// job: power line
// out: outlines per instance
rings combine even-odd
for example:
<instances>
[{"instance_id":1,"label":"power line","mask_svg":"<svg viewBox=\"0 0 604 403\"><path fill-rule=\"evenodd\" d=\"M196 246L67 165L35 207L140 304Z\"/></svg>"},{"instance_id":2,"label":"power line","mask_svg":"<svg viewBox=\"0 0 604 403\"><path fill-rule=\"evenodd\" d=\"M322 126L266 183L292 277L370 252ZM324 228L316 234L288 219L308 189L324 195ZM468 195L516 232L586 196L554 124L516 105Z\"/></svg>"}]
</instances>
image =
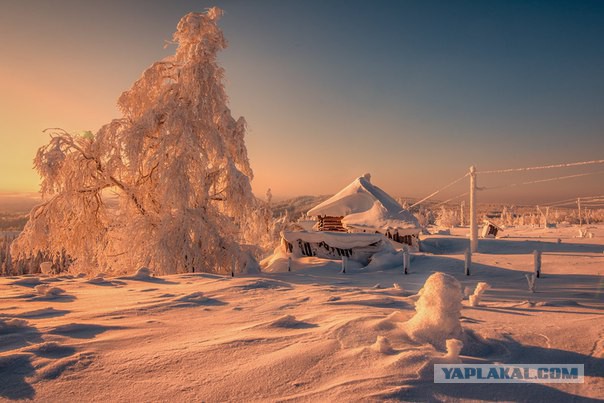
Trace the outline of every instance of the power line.
<instances>
[{"instance_id":1,"label":"power line","mask_svg":"<svg viewBox=\"0 0 604 403\"><path fill-rule=\"evenodd\" d=\"M466 174L452 182L445 186L437 190L419 201L410 206L409 208L412 208L427 200L431 198L442 191L454 185L465 178L470 174L466 172Z\"/></svg>"},{"instance_id":2,"label":"power line","mask_svg":"<svg viewBox=\"0 0 604 403\"><path fill-rule=\"evenodd\" d=\"M506 188L515 187L519 186L540 183L568 179L598 174L604 173L604 171L596 171L594 172L562 176L550 178L537 180L518 183L499 186L491 187L483 187L478 190L490 190Z\"/></svg>"},{"instance_id":3,"label":"power line","mask_svg":"<svg viewBox=\"0 0 604 403\"><path fill-rule=\"evenodd\" d=\"M604 160L593 160L591 161L587 161L568 163L550 165L542 166L531 167L519 168L515 168L496 170L482 171L478 171L477 174L484 174L505 173L538 170L556 168L562 168L578 166L598 164L604 164Z\"/></svg>"},{"instance_id":4,"label":"power line","mask_svg":"<svg viewBox=\"0 0 604 403\"><path fill-rule=\"evenodd\" d=\"M465 192L459 195L446 200L442 202L435 206L438 207L439 207L452 201L463 197L469 194L469 192Z\"/></svg>"},{"instance_id":5,"label":"power line","mask_svg":"<svg viewBox=\"0 0 604 403\"><path fill-rule=\"evenodd\" d=\"M604 198L604 195L599 195L595 196L579 196L572 198L555 201L553 202L548 202L541 205L546 206L551 206L559 204L563 204L576 203L577 199L581 199L581 201L588 201L592 199L597 199Z\"/></svg>"}]
</instances>

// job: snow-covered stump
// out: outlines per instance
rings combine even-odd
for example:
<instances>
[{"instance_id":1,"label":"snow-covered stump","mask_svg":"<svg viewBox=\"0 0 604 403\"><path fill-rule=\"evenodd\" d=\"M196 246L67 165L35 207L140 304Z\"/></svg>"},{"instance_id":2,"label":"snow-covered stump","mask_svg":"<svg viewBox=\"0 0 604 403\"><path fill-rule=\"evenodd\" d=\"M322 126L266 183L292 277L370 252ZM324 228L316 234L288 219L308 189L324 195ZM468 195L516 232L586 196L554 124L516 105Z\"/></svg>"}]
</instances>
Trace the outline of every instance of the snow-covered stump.
<instances>
[{"instance_id":1,"label":"snow-covered stump","mask_svg":"<svg viewBox=\"0 0 604 403\"><path fill-rule=\"evenodd\" d=\"M469 296L469 304L474 307L479 306L484 292L490 288L489 284L485 282L478 282L475 289L473 294Z\"/></svg>"},{"instance_id":2,"label":"snow-covered stump","mask_svg":"<svg viewBox=\"0 0 604 403\"><path fill-rule=\"evenodd\" d=\"M410 257L409 253L407 249L404 249L403 252L403 267L405 276L407 274L408 274L410 266Z\"/></svg>"},{"instance_id":3,"label":"snow-covered stump","mask_svg":"<svg viewBox=\"0 0 604 403\"><path fill-rule=\"evenodd\" d=\"M436 272L427 279L423 287L419 292L419 298L416 303L416 313L405 325L407 333L412 339L429 343L441 350L445 349L446 339L462 338L462 330L460 319L463 299L461 285L453 276L440 272Z\"/></svg>"},{"instance_id":4,"label":"snow-covered stump","mask_svg":"<svg viewBox=\"0 0 604 403\"><path fill-rule=\"evenodd\" d=\"M534 272L536 277L538 278L540 277L542 258L542 252L538 250L534 250L533 254L534 256Z\"/></svg>"},{"instance_id":5,"label":"snow-covered stump","mask_svg":"<svg viewBox=\"0 0 604 403\"><path fill-rule=\"evenodd\" d=\"M446 348L447 352L445 356L444 355L444 360L448 363L461 363L461 360L459 356L463 345L463 341L456 339L446 339Z\"/></svg>"},{"instance_id":6,"label":"snow-covered stump","mask_svg":"<svg viewBox=\"0 0 604 403\"><path fill-rule=\"evenodd\" d=\"M470 275L470 271L472 256L470 249L466 249L464 256L465 260L464 261L464 271L465 275L469 276Z\"/></svg>"},{"instance_id":7,"label":"snow-covered stump","mask_svg":"<svg viewBox=\"0 0 604 403\"><path fill-rule=\"evenodd\" d=\"M348 258L346 256L342 256L341 267L341 269L340 273L345 274L346 272L346 267L348 262Z\"/></svg>"},{"instance_id":8,"label":"snow-covered stump","mask_svg":"<svg viewBox=\"0 0 604 403\"><path fill-rule=\"evenodd\" d=\"M288 258L288 272L291 272L292 264L292 259L290 255Z\"/></svg>"}]
</instances>

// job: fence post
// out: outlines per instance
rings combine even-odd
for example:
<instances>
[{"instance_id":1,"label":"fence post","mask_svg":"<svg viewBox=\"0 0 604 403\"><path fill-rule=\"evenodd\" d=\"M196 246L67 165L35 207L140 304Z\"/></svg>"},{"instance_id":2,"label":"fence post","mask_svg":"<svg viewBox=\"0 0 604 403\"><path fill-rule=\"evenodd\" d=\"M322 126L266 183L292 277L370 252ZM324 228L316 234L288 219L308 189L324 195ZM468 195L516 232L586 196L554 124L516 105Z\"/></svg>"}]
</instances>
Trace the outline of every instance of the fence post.
<instances>
[{"instance_id":1,"label":"fence post","mask_svg":"<svg viewBox=\"0 0 604 403\"><path fill-rule=\"evenodd\" d=\"M464 271L465 275L470 276L471 258L472 255L470 249L466 249L465 254Z\"/></svg>"},{"instance_id":2,"label":"fence post","mask_svg":"<svg viewBox=\"0 0 604 403\"><path fill-rule=\"evenodd\" d=\"M403 263L404 273L405 275L409 273L408 272L410 264L410 257L407 248L404 248L403 251Z\"/></svg>"},{"instance_id":3,"label":"fence post","mask_svg":"<svg viewBox=\"0 0 604 403\"><path fill-rule=\"evenodd\" d=\"M291 272L292 260L291 256L289 256L288 259L288 272Z\"/></svg>"},{"instance_id":4,"label":"fence post","mask_svg":"<svg viewBox=\"0 0 604 403\"><path fill-rule=\"evenodd\" d=\"M342 256L342 266L341 273L345 274L346 272L346 267L348 258L346 256Z\"/></svg>"},{"instance_id":5,"label":"fence post","mask_svg":"<svg viewBox=\"0 0 604 403\"><path fill-rule=\"evenodd\" d=\"M542 252L538 250L534 250L533 255L534 253L534 271L537 278L541 277L540 276L541 267L542 259Z\"/></svg>"}]
</instances>

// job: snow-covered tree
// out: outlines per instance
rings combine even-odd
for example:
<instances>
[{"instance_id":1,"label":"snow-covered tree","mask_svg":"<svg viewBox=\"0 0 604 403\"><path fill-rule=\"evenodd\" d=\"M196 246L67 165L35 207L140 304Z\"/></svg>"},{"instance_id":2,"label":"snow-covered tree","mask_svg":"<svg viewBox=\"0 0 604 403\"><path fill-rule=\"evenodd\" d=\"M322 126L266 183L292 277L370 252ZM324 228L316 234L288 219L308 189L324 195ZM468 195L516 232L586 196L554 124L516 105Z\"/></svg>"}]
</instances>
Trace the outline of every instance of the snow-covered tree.
<instances>
[{"instance_id":1,"label":"snow-covered tree","mask_svg":"<svg viewBox=\"0 0 604 403\"><path fill-rule=\"evenodd\" d=\"M79 271L128 272L145 265L160 273L199 271L227 272L231 270L234 259L240 270L256 263L240 245L255 242L259 234L268 232L258 211L261 207L252 193L250 183L252 174L244 141L246 124L243 118L235 120L230 113L223 83L224 70L217 64L217 53L227 46L217 22L223 13L219 8L213 8L204 13L190 13L182 18L173 37L177 47L175 54L153 64L117 101L124 116L102 127L96 134L72 135L60 129L50 130L50 143L39 149L33 164L42 177L41 191L45 198L44 203L34 208L23 232L13 244L11 252L14 258L23 259L41 252L56 256L69 255Z\"/></svg>"},{"instance_id":2,"label":"snow-covered tree","mask_svg":"<svg viewBox=\"0 0 604 403\"><path fill-rule=\"evenodd\" d=\"M443 205L440 210L436 219L436 224L441 227L446 228L452 228L460 225L460 221L456 211L445 208Z\"/></svg>"}]
</instances>

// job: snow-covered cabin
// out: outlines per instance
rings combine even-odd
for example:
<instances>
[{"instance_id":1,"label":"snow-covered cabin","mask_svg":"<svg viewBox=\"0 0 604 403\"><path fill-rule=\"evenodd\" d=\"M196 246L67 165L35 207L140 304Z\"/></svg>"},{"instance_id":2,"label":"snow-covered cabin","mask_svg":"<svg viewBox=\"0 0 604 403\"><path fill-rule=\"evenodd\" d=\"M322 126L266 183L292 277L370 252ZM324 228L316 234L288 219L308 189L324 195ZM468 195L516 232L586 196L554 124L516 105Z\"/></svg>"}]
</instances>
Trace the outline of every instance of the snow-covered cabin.
<instances>
[{"instance_id":1,"label":"snow-covered cabin","mask_svg":"<svg viewBox=\"0 0 604 403\"><path fill-rule=\"evenodd\" d=\"M392 246L382 234L372 233L353 233L309 231L284 231L282 234L282 241L283 251L296 257L310 256L326 259L341 259L344 257L367 264L372 256L378 252L388 250L393 250Z\"/></svg>"},{"instance_id":2,"label":"snow-covered cabin","mask_svg":"<svg viewBox=\"0 0 604 403\"><path fill-rule=\"evenodd\" d=\"M414 247L418 246L420 227L418 221L410 212L406 210L393 198L381 189L371 183L371 174L366 174L355 180L335 195L307 212L307 216L318 218L318 230L323 231L336 231L352 233L366 233L381 234L396 242L407 244Z\"/></svg>"}]
</instances>

